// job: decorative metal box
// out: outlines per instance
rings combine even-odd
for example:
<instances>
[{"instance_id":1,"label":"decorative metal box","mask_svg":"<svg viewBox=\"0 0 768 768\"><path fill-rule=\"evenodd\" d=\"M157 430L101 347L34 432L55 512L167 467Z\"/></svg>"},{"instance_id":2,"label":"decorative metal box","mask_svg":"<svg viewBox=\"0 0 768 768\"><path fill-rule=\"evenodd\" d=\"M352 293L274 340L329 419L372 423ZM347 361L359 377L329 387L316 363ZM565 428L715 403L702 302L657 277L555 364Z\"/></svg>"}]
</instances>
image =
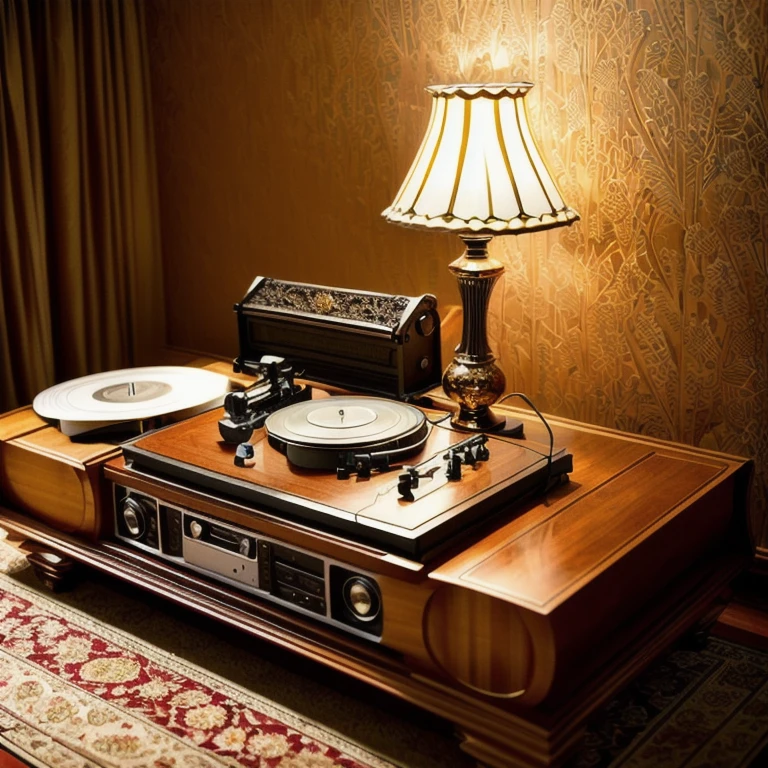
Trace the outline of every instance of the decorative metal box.
<instances>
[{"instance_id":1,"label":"decorative metal box","mask_svg":"<svg viewBox=\"0 0 768 768\"><path fill-rule=\"evenodd\" d=\"M255 369L264 356L280 356L291 364L297 377L353 391L403 399L422 393L439 384L442 374L440 354L440 324L436 298L429 294L412 297L291 282L257 276L241 302L235 304L238 321L240 355L234 361L235 373Z\"/></svg>"}]
</instances>

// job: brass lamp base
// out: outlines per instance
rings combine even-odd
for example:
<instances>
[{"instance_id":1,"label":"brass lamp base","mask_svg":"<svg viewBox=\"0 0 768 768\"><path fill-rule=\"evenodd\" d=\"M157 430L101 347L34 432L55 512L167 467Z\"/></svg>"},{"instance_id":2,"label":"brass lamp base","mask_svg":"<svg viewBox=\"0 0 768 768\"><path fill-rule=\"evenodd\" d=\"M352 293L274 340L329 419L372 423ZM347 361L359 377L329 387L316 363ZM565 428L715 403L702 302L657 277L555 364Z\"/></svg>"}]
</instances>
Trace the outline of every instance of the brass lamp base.
<instances>
[{"instance_id":1,"label":"brass lamp base","mask_svg":"<svg viewBox=\"0 0 768 768\"><path fill-rule=\"evenodd\" d=\"M498 400L505 388L505 378L503 373L493 360L479 363L461 359L457 355L444 371L442 382L444 390L449 397L459 404L459 410L451 419L452 426L460 429L474 431L491 431L502 428L505 423L505 418L494 413L489 407Z\"/></svg>"},{"instance_id":2,"label":"brass lamp base","mask_svg":"<svg viewBox=\"0 0 768 768\"><path fill-rule=\"evenodd\" d=\"M466 431L489 432L500 432L506 436L518 438L524 437L524 426L520 420L500 415L492 410L490 405L498 399L504 389L504 373L492 362L488 364L473 365L454 359L444 372L442 381L444 390L448 396L459 404L459 410L451 417L451 423L454 428ZM478 398L483 398L488 403L479 403Z\"/></svg>"},{"instance_id":3,"label":"brass lamp base","mask_svg":"<svg viewBox=\"0 0 768 768\"><path fill-rule=\"evenodd\" d=\"M494 285L505 269L502 264L488 256L487 247L491 235L460 235L466 246L466 252L448 267L457 279L462 300L463 316L462 339L455 351L455 357L445 370L442 381L444 390L449 397L459 404L459 410L450 421L455 428L472 431L508 431L507 419L494 413L490 408L504 392L506 382L504 374L495 362L495 358L487 342L487 307ZM515 422L512 426L513 434L521 431L521 423Z\"/></svg>"}]
</instances>

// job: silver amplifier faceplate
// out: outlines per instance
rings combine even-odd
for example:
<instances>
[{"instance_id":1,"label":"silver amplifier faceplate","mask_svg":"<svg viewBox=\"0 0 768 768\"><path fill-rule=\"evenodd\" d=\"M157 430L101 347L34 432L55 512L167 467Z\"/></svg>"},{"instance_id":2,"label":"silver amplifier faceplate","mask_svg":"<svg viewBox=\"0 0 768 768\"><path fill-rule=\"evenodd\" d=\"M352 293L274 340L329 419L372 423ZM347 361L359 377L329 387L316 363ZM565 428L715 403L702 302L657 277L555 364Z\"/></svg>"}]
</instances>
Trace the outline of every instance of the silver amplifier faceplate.
<instances>
[{"instance_id":1,"label":"silver amplifier faceplate","mask_svg":"<svg viewBox=\"0 0 768 768\"><path fill-rule=\"evenodd\" d=\"M118 540L180 566L243 590L364 638L376 641L380 640L383 624L383 607L380 589L374 576L351 566L263 535L256 530L241 528L224 521L117 484L114 488L114 534Z\"/></svg>"},{"instance_id":2,"label":"silver amplifier faceplate","mask_svg":"<svg viewBox=\"0 0 768 768\"><path fill-rule=\"evenodd\" d=\"M232 553L209 544L184 536L183 559L186 565L203 570L256 589L259 587L258 570L258 564L256 560L251 560L236 553Z\"/></svg>"}]
</instances>

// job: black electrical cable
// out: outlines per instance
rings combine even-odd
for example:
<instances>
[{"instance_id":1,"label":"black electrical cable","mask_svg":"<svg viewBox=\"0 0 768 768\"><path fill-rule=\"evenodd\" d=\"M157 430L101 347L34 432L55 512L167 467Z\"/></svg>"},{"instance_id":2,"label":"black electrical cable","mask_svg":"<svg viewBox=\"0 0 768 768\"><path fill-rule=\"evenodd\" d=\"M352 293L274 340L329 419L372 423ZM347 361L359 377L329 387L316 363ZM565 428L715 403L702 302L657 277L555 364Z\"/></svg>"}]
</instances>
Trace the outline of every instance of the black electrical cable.
<instances>
[{"instance_id":1,"label":"black electrical cable","mask_svg":"<svg viewBox=\"0 0 768 768\"><path fill-rule=\"evenodd\" d=\"M551 472L554 448L554 436L550 426L545 418L531 400L524 393L514 392L503 397L499 402L500 404L511 398L518 397L528 404L534 411L548 432L550 441L546 476L544 486L546 490L551 479Z\"/></svg>"}]
</instances>

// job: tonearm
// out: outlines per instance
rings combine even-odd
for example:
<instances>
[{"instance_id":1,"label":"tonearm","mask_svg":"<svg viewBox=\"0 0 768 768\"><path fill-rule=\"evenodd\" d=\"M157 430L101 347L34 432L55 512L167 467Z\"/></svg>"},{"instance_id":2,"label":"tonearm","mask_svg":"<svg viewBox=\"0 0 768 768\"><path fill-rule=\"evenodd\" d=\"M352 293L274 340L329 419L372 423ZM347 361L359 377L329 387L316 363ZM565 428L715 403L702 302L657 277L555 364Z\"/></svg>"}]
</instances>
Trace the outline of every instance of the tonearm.
<instances>
[{"instance_id":1,"label":"tonearm","mask_svg":"<svg viewBox=\"0 0 768 768\"><path fill-rule=\"evenodd\" d=\"M293 366L280 359L273 359L251 367L250 374L266 376L266 383L263 379L248 389L227 394L224 403L226 414L219 422L219 431L223 440L229 443L238 444L249 440L254 430L261 427L269 414L280 408L293 403L310 399L312 391L310 386L294 382Z\"/></svg>"}]
</instances>

